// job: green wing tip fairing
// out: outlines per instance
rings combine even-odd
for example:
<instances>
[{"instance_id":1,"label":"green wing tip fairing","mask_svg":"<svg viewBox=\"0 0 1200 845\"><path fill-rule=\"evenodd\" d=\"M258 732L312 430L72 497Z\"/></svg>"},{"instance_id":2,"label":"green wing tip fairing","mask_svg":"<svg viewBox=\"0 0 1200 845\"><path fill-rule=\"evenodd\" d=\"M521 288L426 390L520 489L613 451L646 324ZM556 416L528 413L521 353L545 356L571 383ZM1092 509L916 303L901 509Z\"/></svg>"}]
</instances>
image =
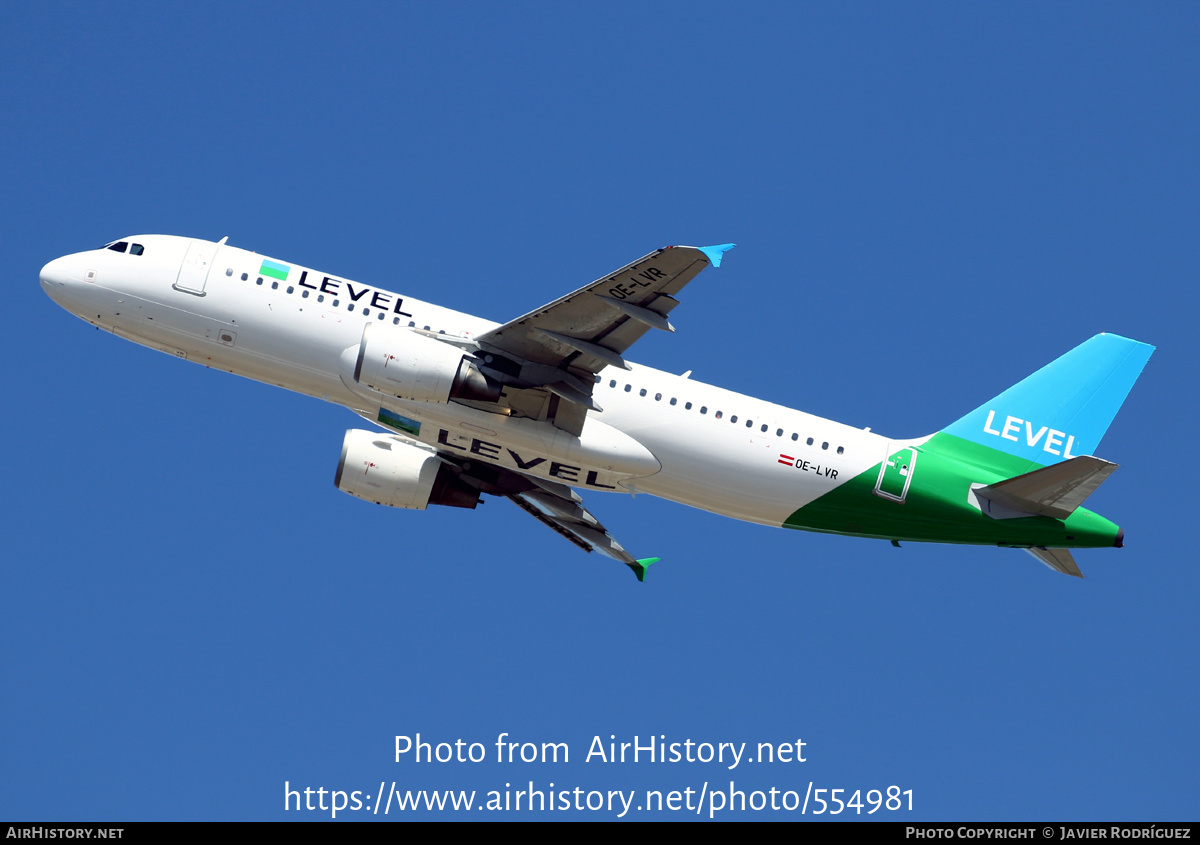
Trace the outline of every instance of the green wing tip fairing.
<instances>
[{"instance_id":1,"label":"green wing tip fairing","mask_svg":"<svg viewBox=\"0 0 1200 845\"><path fill-rule=\"evenodd\" d=\"M635 573L640 583L644 581L646 573L649 567L660 560L662 558L656 557L651 558L639 559L632 564L628 564Z\"/></svg>"}]
</instances>

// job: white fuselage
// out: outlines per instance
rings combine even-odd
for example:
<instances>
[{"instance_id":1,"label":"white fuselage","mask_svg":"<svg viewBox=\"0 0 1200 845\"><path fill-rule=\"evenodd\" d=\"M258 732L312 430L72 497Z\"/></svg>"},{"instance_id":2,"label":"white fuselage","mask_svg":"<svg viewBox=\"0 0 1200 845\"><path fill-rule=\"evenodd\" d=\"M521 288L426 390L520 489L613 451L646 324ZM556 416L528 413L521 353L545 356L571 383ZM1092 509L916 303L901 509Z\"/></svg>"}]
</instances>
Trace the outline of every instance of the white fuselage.
<instances>
[{"instance_id":1,"label":"white fuselage","mask_svg":"<svg viewBox=\"0 0 1200 845\"><path fill-rule=\"evenodd\" d=\"M265 256L226 245L171 236L151 235L126 239L145 247L140 255L101 249L65 256L45 266L40 279L48 295L67 310L122 337L192 361L343 405L374 421L382 407L420 423L419 442L583 489L647 493L743 520L778 526L799 508L885 459L889 441L879 435L633 363L627 371L608 366L599 376L592 397L603 410L591 412L579 438L548 424L451 402L444 404L406 401L383 396L345 379L344 354L359 343L367 322L470 339L499 324L370 286L291 264L285 281L259 273Z\"/></svg>"}]
</instances>

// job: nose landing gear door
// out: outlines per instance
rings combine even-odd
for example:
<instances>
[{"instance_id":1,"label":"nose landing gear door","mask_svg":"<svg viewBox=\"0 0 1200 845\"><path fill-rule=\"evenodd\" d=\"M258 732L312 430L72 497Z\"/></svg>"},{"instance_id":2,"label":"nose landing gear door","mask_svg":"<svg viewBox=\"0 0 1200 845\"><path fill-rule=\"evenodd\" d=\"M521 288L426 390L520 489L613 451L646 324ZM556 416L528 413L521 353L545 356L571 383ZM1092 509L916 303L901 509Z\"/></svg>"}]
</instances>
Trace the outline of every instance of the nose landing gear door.
<instances>
[{"instance_id":1,"label":"nose landing gear door","mask_svg":"<svg viewBox=\"0 0 1200 845\"><path fill-rule=\"evenodd\" d=\"M914 447L903 447L897 448L897 444L889 443L886 454L881 466L874 493L884 498L903 503L910 485L918 453Z\"/></svg>"},{"instance_id":2,"label":"nose landing gear door","mask_svg":"<svg viewBox=\"0 0 1200 845\"><path fill-rule=\"evenodd\" d=\"M220 245L209 242L192 240L180 268L177 280L173 287L177 290L199 296L205 296L205 287L209 271Z\"/></svg>"}]
</instances>

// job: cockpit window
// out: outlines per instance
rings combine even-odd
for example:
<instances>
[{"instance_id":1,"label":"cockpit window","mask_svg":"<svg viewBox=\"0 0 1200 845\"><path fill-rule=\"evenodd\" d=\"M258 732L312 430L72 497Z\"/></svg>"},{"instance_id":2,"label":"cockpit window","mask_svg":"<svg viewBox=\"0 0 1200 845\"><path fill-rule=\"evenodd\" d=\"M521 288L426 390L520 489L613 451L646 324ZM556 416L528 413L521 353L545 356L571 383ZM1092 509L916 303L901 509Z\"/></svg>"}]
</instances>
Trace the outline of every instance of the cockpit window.
<instances>
[{"instance_id":1,"label":"cockpit window","mask_svg":"<svg viewBox=\"0 0 1200 845\"><path fill-rule=\"evenodd\" d=\"M131 244L125 241L119 241L106 244L103 248L123 253L127 252L131 255L142 255L144 252L144 245L135 243Z\"/></svg>"}]
</instances>

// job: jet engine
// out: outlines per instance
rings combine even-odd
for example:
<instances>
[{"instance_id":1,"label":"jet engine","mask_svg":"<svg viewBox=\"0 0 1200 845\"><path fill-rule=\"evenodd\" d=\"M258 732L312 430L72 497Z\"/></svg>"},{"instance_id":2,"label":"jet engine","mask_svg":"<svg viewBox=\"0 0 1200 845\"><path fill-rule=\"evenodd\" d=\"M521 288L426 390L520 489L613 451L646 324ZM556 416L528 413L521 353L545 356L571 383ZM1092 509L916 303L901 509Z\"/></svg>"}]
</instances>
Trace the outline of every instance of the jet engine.
<instances>
[{"instance_id":1,"label":"jet engine","mask_svg":"<svg viewBox=\"0 0 1200 845\"><path fill-rule=\"evenodd\" d=\"M430 504L474 509L479 502L480 491L464 483L452 469L435 454L396 437L380 432L350 429L346 432L334 482L339 490L364 500L387 506L424 510Z\"/></svg>"},{"instance_id":2,"label":"jet engine","mask_svg":"<svg viewBox=\"0 0 1200 845\"><path fill-rule=\"evenodd\" d=\"M364 329L353 371L354 381L398 398L424 402L445 403L453 399L497 402L500 396L501 385L495 380L483 374L472 360L459 348L410 330L395 330L368 322Z\"/></svg>"}]
</instances>

